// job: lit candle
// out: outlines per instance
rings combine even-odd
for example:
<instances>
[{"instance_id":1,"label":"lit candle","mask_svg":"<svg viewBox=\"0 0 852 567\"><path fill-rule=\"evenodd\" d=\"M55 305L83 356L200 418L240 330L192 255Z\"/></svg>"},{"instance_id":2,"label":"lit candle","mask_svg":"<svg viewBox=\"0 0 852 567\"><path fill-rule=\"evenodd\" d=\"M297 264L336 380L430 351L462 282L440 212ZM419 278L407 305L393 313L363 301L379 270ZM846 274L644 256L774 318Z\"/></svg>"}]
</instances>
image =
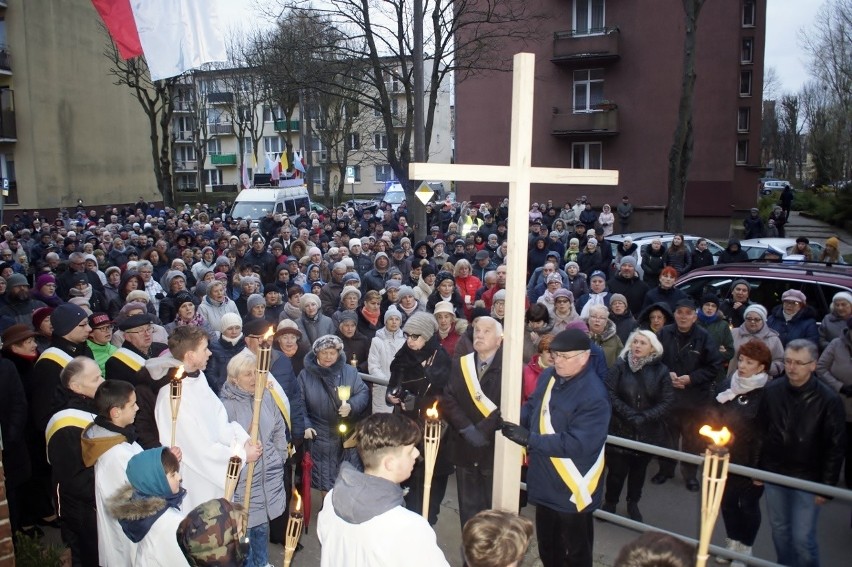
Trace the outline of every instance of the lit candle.
<instances>
[{"instance_id":1,"label":"lit candle","mask_svg":"<svg viewBox=\"0 0 852 567\"><path fill-rule=\"evenodd\" d=\"M426 410L424 429L424 487L422 509L422 516L428 520L429 506L431 491L431 481L433 476L434 468L441 440L442 426L436 400L432 406Z\"/></svg>"},{"instance_id":2,"label":"lit candle","mask_svg":"<svg viewBox=\"0 0 852 567\"><path fill-rule=\"evenodd\" d=\"M184 373L184 366L181 365L177 370L173 378L170 383L170 396L172 420L171 442L171 446L174 447L176 442L176 423L178 416L182 394L182 381Z\"/></svg>"},{"instance_id":3,"label":"lit candle","mask_svg":"<svg viewBox=\"0 0 852 567\"><path fill-rule=\"evenodd\" d=\"M703 425L698 433L712 440L713 444L706 448L702 480L701 519L701 528L696 563L696 567L704 567L709 556L708 552L710 541L721 504L727 478L730 455L725 445L730 442L732 436L730 431L725 427L720 430L714 430L708 425Z\"/></svg>"},{"instance_id":4,"label":"lit candle","mask_svg":"<svg viewBox=\"0 0 852 567\"><path fill-rule=\"evenodd\" d=\"M285 535L284 558L284 566L287 567L291 565L292 559L297 547L302 531L304 516L302 509L302 499L297 489L294 488L292 497L290 503L290 511Z\"/></svg>"},{"instance_id":5,"label":"lit candle","mask_svg":"<svg viewBox=\"0 0 852 567\"><path fill-rule=\"evenodd\" d=\"M338 397L342 402L346 402L350 399L351 395L351 386L347 385L341 385L337 387Z\"/></svg>"}]
</instances>

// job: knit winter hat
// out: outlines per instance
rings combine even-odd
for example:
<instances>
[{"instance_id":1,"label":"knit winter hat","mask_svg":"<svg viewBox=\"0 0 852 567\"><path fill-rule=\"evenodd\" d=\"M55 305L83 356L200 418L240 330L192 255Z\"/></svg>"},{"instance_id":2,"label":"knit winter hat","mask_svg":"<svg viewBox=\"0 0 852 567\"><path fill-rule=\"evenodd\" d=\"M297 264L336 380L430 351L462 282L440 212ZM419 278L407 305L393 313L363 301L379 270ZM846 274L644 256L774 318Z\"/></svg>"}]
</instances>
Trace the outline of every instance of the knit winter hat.
<instances>
[{"instance_id":1,"label":"knit winter hat","mask_svg":"<svg viewBox=\"0 0 852 567\"><path fill-rule=\"evenodd\" d=\"M225 266L230 267L230 262L226 255L222 255L216 258L215 265L218 266Z\"/></svg>"},{"instance_id":2,"label":"knit winter hat","mask_svg":"<svg viewBox=\"0 0 852 567\"><path fill-rule=\"evenodd\" d=\"M334 335L323 335L315 340L312 346L313 354L315 354L322 350L333 348L337 349L339 351L343 351L344 346L342 340L338 337Z\"/></svg>"},{"instance_id":3,"label":"knit winter hat","mask_svg":"<svg viewBox=\"0 0 852 567\"><path fill-rule=\"evenodd\" d=\"M346 310L335 313L336 322L338 326L345 321L349 321L357 323L358 319L357 313L353 310Z\"/></svg>"},{"instance_id":4,"label":"knit winter hat","mask_svg":"<svg viewBox=\"0 0 852 567\"><path fill-rule=\"evenodd\" d=\"M384 289L386 290L393 289L399 289L401 288L401 284L402 283L397 280L392 279L388 279L385 283L384 285Z\"/></svg>"},{"instance_id":5,"label":"knit winter hat","mask_svg":"<svg viewBox=\"0 0 852 567\"><path fill-rule=\"evenodd\" d=\"M190 292L184 290L176 294L174 298L174 305L179 308L186 303L193 303L193 306L197 304L193 296Z\"/></svg>"},{"instance_id":6,"label":"knit winter hat","mask_svg":"<svg viewBox=\"0 0 852 567\"><path fill-rule=\"evenodd\" d=\"M142 302L146 303L151 299L146 291L136 289L138 290L131 291L127 296L126 300L128 303L133 302Z\"/></svg>"},{"instance_id":7,"label":"knit winter hat","mask_svg":"<svg viewBox=\"0 0 852 567\"><path fill-rule=\"evenodd\" d=\"M574 261L569 261L571 262L566 263L565 267L566 271L571 267L574 267L578 269L579 271L579 265L578 263Z\"/></svg>"},{"instance_id":8,"label":"knit winter hat","mask_svg":"<svg viewBox=\"0 0 852 567\"><path fill-rule=\"evenodd\" d=\"M844 301L852 303L852 293L847 292L843 291L835 294L832 299L832 304L838 301Z\"/></svg>"},{"instance_id":9,"label":"knit winter hat","mask_svg":"<svg viewBox=\"0 0 852 567\"><path fill-rule=\"evenodd\" d=\"M361 279L357 272L348 272L342 276L342 283L345 284L348 282L360 282Z\"/></svg>"},{"instance_id":10,"label":"knit winter hat","mask_svg":"<svg viewBox=\"0 0 852 567\"><path fill-rule=\"evenodd\" d=\"M748 306L743 313L743 317L746 318L750 313L754 313L758 315L764 322L767 320L768 314L767 309L761 305L756 303Z\"/></svg>"},{"instance_id":11,"label":"knit winter hat","mask_svg":"<svg viewBox=\"0 0 852 567\"><path fill-rule=\"evenodd\" d=\"M266 302L263 295L262 295L256 293L249 296L247 300L247 306L249 313L255 307L260 305L265 306Z\"/></svg>"},{"instance_id":12,"label":"knit winter hat","mask_svg":"<svg viewBox=\"0 0 852 567\"><path fill-rule=\"evenodd\" d=\"M622 260L620 265L622 266L626 264L631 266L636 267L637 264L635 258L632 256L623 256Z\"/></svg>"},{"instance_id":13,"label":"knit winter hat","mask_svg":"<svg viewBox=\"0 0 852 567\"><path fill-rule=\"evenodd\" d=\"M237 314L229 312L224 314L221 318L220 323L220 331L224 332L228 328L236 326L242 329L243 323L241 317Z\"/></svg>"},{"instance_id":14,"label":"knit winter hat","mask_svg":"<svg viewBox=\"0 0 852 567\"><path fill-rule=\"evenodd\" d=\"M562 283L562 278L560 274L555 272L550 274L546 277L546 283L548 284L553 282Z\"/></svg>"},{"instance_id":15,"label":"knit winter hat","mask_svg":"<svg viewBox=\"0 0 852 567\"><path fill-rule=\"evenodd\" d=\"M428 340L431 338L437 329L437 323L433 315L423 312L415 312L407 320L403 328L404 332L414 335L419 335Z\"/></svg>"},{"instance_id":16,"label":"knit winter hat","mask_svg":"<svg viewBox=\"0 0 852 567\"><path fill-rule=\"evenodd\" d=\"M571 291L564 288L561 288L553 292L552 296L555 301L558 298L564 298L562 297L568 298L570 302L574 303L574 296Z\"/></svg>"},{"instance_id":17,"label":"knit winter hat","mask_svg":"<svg viewBox=\"0 0 852 567\"><path fill-rule=\"evenodd\" d=\"M618 301L622 302L625 306L628 306L628 303L626 297L622 294L615 293L610 296L610 305L615 302Z\"/></svg>"},{"instance_id":18,"label":"knit winter hat","mask_svg":"<svg viewBox=\"0 0 852 567\"><path fill-rule=\"evenodd\" d=\"M54 307L44 307L34 310L32 316L32 322L34 330L35 328L37 331L46 318L50 317L54 310Z\"/></svg>"},{"instance_id":19,"label":"knit winter hat","mask_svg":"<svg viewBox=\"0 0 852 567\"><path fill-rule=\"evenodd\" d=\"M300 299L300 307L303 311L307 304L311 303L315 304L318 309L321 305L321 302L319 298L316 294L310 293L305 293Z\"/></svg>"},{"instance_id":20,"label":"knit winter hat","mask_svg":"<svg viewBox=\"0 0 852 567\"><path fill-rule=\"evenodd\" d=\"M390 305L384 315L384 322L386 325L390 318L397 317L401 322L402 316L400 312L395 305Z\"/></svg>"},{"instance_id":21,"label":"knit winter hat","mask_svg":"<svg viewBox=\"0 0 852 567\"><path fill-rule=\"evenodd\" d=\"M826 247L830 246L836 249L839 249L840 243L838 238L834 236L833 236L826 239L825 244Z\"/></svg>"},{"instance_id":22,"label":"knit winter hat","mask_svg":"<svg viewBox=\"0 0 852 567\"><path fill-rule=\"evenodd\" d=\"M493 295L493 302L500 301L505 301L507 293L505 289L502 289L498 291Z\"/></svg>"},{"instance_id":23,"label":"knit winter hat","mask_svg":"<svg viewBox=\"0 0 852 567\"><path fill-rule=\"evenodd\" d=\"M29 283L24 275L15 273L6 278L7 285L10 289L16 286L25 286L29 287Z\"/></svg>"},{"instance_id":24,"label":"knit winter hat","mask_svg":"<svg viewBox=\"0 0 852 567\"><path fill-rule=\"evenodd\" d=\"M275 334L275 338L285 334L292 334L301 339L302 334L297 325L294 321L285 318L280 321Z\"/></svg>"},{"instance_id":25,"label":"knit winter hat","mask_svg":"<svg viewBox=\"0 0 852 567\"><path fill-rule=\"evenodd\" d=\"M399 287L398 299L402 300L401 299L405 297L414 297L413 289L410 286L404 285Z\"/></svg>"},{"instance_id":26,"label":"knit winter hat","mask_svg":"<svg viewBox=\"0 0 852 567\"><path fill-rule=\"evenodd\" d=\"M702 306L708 303L714 303L718 309L720 301L719 297L712 293L707 293L702 296L701 301ZM609 300L612 301L612 298Z\"/></svg>"},{"instance_id":27,"label":"knit winter hat","mask_svg":"<svg viewBox=\"0 0 852 567\"><path fill-rule=\"evenodd\" d=\"M53 337L63 337L69 333L82 322L87 319L88 315L82 308L71 303L65 303L55 308L51 316L51 321L53 328Z\"/></svg>"},{"instance_id":28,"label":"knit winter hat","mask_svg":"<svg viewBox=\"0 0 852 567\"><path fill-rule=\"evenodd\" d=\"M35 289L38 290L42 287L46 285L51 283L55 284L56 282L55 278L52 274L46 273L48 274L43 274L36 279L36 284Z\"/></svg>"}]
</instances>

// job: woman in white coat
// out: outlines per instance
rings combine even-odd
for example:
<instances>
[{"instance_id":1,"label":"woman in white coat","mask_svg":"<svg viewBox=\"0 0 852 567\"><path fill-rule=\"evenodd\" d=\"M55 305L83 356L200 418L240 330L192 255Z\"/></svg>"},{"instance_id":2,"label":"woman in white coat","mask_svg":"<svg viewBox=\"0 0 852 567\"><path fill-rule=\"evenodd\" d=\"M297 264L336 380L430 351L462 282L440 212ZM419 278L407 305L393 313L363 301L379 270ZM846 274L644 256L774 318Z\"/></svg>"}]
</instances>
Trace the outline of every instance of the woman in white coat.
<instances>
[{"instance_id":1,"label":"woman in white coat","mask_svg":"<svg viewBox=\"0 0 852 567\"><path fill-rule=\"evenodd\" d=\"M372 340L368 357L368 372L372 376L386 380L390 379L390 366L396 353L402 346L406 340L401 329L402 316L396 306L391 305L387 310L384 316L384 327L378 330ZM393 406L388 404L386 400L387 386L374 383L372 387L372 413L389 413L393 412Z\"/></svg>"}]
</instances>

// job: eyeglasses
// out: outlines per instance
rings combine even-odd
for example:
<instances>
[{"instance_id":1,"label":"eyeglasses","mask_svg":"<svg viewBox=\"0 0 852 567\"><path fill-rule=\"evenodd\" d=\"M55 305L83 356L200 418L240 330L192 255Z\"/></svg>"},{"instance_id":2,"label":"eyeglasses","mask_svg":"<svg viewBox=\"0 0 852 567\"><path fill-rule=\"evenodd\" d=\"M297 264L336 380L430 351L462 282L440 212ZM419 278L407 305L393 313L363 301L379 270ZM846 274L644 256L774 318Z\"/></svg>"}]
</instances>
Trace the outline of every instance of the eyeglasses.
<instances>
[{"instance_id":1,"label":"eyeglasses","mask_svg":"<svg viewBox=\"0 0 852 567\"><path fill-rule=\"evenodd\" d=\"M761 318L753 317L746 317L744 320L751 323L762 322L762 320Z\"/></svg>"},{"instance_id":2,"label":"eyeglasses","mask_svg":"<svg viewBox=\"0 0 852 567\"><path fill-rule=\"evenodd\" d=\"M403 332L404 338L407 339L411 339L416 340L420 339L422 335L420 334L412 334L405 332Z\"/></svg>"},{"instance_id":3,"label":"eyeglasses","mask_svg":"<svg viewBox=\"0 0 852 567\"><path fill-rule=\"evenodd\" d=\"M124 333L128 334L150 334L154 332L153 326L149 326L133 331L128 330Z\"/></svg>"},{"instance_id":4,"label":"eyeglasses","mask_svg":"<svg viewBox=\"0 0 852 567\"><path fill-rule=\"evenodd\" d=\"M558 304L563 304L571 302L568 299L564 298L560 299L555 300L555 303Z\"/></svg>"},{"instance_id":5,"label":"eyeglasses","mask_svg":"<svg viewBox=\"0 0 852 567\"><path fill-rule=\"evenodd\" d=\"M785 366L794 366L803 367L815 362L815 360L806 361L802 361L786 358L785 357L784 362Z\"/></svg>"},{"instance_id":6,"label":"eyeglasses","mask_svg":"<svg viewBox=\"0 0 852 567\"><path fill-rule=\"evenodd\" d=\"M570 355L565 352L556 352L551 350L550 353L554 358L566 361L580 356L584 354L589 351L581 351L574 355Z\"/></svg>"},{"instance_id":7,"label":"eyeglasses","mask_svg":"<svg viewBox=\"0 0 852 567\"><path fill-rule=\"evenodd\" d=\"M596 315L591 315L590 314L589 319L601 320L605 320L609 318L605 316L599 316L601 315L595 316Z\"/></svg>"}]
</instances>

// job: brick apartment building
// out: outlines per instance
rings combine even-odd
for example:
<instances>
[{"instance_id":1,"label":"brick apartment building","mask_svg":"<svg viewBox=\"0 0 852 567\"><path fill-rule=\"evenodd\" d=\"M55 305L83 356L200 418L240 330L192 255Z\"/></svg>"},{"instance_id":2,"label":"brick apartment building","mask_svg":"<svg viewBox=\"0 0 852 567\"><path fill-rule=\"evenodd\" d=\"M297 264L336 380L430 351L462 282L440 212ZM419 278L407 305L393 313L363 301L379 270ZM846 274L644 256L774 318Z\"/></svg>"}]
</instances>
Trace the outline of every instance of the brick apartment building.
<instances>
[{"instance_id":1,"label":"brick apartment building","mask_svg":"<svg viewBox=\"0 0 852 567\"><path fill-rule=\"evenodd\" d=\"M597 210L606 202L615 206L626 193L638 209L633 230L660 229L667 201L668 158L676 122L681 85L685 20L681 0L642 2L623 0L530 0L532 6L545 14L540 41L503 45L506 55L522 51L536 53L533 166L619 169L621 181L617 187L565 187L541 185L532 187L531 201L550 199L559 204L586 194ZM689 173L686 204L687 230L712 234L727 233L728 218L755 205L760 174L761 109L767 0L734 0L705 3L698 21L693 161ZM508 164L511 106L511 73L480 74L456 84L456 162L464 164ZM482 200L507 195L507 185L458 183L458 199Z\"/></svg>"}]
</instances>

